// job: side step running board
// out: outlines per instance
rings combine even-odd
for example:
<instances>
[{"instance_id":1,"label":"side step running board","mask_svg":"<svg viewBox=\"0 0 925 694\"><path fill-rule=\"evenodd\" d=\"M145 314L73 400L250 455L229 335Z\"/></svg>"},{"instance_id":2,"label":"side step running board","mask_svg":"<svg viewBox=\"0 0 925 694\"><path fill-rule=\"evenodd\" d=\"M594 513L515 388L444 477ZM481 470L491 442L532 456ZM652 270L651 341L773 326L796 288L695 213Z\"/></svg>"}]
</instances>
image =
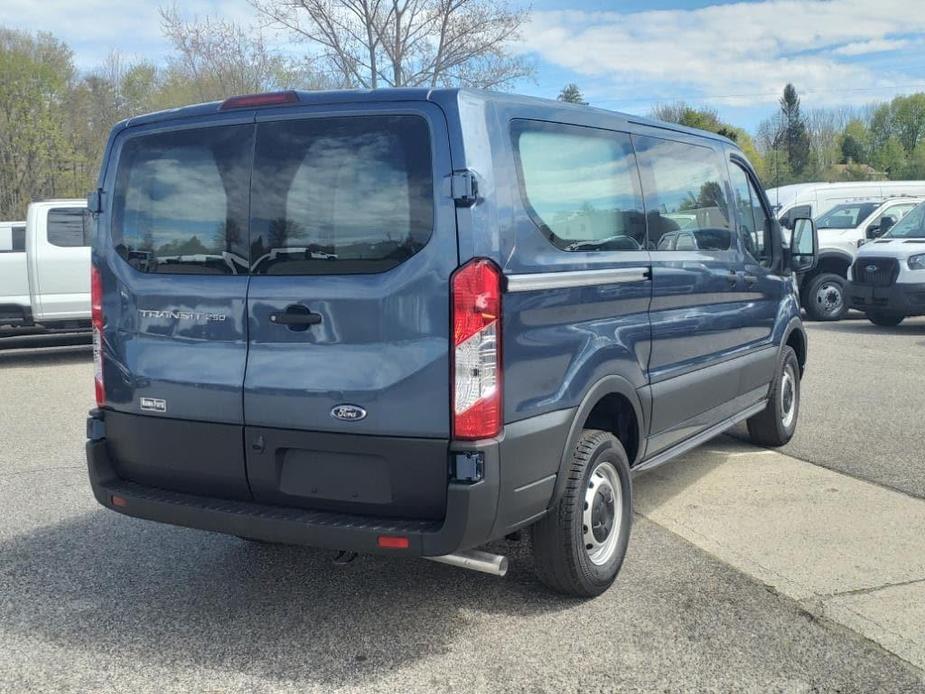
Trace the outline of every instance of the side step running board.
<instances>
[{"instance_id":1,"label":"side step running board","mask_svg":"<svg viewBox=\"0 0 925 694\"><path fill-rule=\"evenodd\" d=\"M639 473L653 469L699 446L729 430L737 424L764 410L767 405L768 399L764 399L740 413L721 422L693 437L639 464L632 469L633 474Z\"/></svg>"}]
</instances>

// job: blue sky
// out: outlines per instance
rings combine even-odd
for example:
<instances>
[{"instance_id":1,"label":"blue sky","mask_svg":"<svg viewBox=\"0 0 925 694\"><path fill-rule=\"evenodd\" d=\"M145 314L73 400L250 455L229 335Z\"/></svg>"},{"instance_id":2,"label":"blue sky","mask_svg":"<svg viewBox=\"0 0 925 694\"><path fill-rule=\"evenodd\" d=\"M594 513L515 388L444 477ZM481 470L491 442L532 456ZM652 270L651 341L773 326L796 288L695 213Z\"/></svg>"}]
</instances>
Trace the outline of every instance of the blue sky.
<instances>
[{"instance_id":1,"label":"blue sky","mask_svg":"<svg viewBox=\"0 0 925 694\"><path fill-rule=\"evenodd\" d=\"M530 22L515 48L537 62L536 81L517 84L516 92L554 97L565 83L576 82L594 106L646 114L654 105L680 99L717 108L725 119L749 129L773 111L783 85L791 80L801 92L805 107L850 105L857 106L914 91L925 91L925 10L917 0L533 0ZM0 24L22 29L49 31L71 44L79 67L86 70L100 63L111 50L162 62L169 50L159 31L156 0L81 0L78 12L71 0L2 0ZM214 13L244 23L253 23L256 16L245 0L187 0L179 5L186 15ZM279 35L280 46L288 40Z\"/></svg>"}]
</instances>

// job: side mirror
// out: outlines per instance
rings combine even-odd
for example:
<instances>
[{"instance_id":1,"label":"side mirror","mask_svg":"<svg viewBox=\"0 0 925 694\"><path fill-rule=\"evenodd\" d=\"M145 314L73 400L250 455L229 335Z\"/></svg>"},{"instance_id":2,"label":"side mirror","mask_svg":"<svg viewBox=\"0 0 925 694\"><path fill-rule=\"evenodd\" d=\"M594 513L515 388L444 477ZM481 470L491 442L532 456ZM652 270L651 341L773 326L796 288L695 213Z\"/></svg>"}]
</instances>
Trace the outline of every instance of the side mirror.
<instances>
[{"instance_id":1,"label":"side mirror","mask_svg":"<svg viewBox=\"0 0 925 694\"><path fill-rule=\"evenodd\" d=\"M885 234L896 224L896 220L891 216L884 216L881 220L879 227L878 236L881 236Z\"/></svg>"},{"instance_id":2,"label":"side mirror","mask_svg":"<svg viewBox=\"0 0 925 694\"><path fill-rule=\"evenodd\" d=\"M813 269L816 265L818 253L818 236L814 222L808 218L796 218L794 222L794 230L790 253L790 266L793 271L799 273L804 273Z\"/></svg>"},{"instance_id":3,"label":"side mirror","mask_svg":"<svg viewBox=\"0 0 925 694\"><path fill-rule=\"evenodd\" d=\"M867 227L866 232L866 239L871 240L876 239L881 233L881 228L880 224L872 224Z\"/></svg>"}]
</instances>

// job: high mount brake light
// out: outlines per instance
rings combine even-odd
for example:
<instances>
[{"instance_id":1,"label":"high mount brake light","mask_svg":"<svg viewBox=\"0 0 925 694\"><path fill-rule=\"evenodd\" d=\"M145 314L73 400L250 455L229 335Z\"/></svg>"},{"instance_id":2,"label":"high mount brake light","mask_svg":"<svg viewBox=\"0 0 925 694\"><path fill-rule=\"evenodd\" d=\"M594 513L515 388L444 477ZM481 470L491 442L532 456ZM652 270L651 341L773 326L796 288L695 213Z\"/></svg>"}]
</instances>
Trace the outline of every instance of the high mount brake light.
<instances>
[{"instance_id":1,"label":"high mount brake light","mask_svg":"<svg viewBox=\"0 0 925 694\"><path fill-rule=\"evenodd\" d=\"M105 405L105 392L103 378L102 349L102 334L104 322L102 308L102 281L100 272L96 266L91 266L91 317L93 348L93 356L95 368L94 382L96 403L99 408Z\"/></svg>"},{"instance_id":2,"label":"high mount brake light","mask_svg":"<svg viewBox=\"0 0 925 694\"><path fill-rule=\"evenodd\" d=\"M453 439L472 440L494 437L500 433L502 426L501 353L501 271L491 260L477 257L455 272L452 278L453 374Z\"/></svg>"},{"instance_id":3,"label":"high mount brake light","mask_svg":"<svg viewBox=\"0 0 925 694\"><path fill-rule=\"evenodd\" d=\"M220 111L276 105L299 103L299 97L295 91L284 91L282 92L275 92L245 95L231 97L222 102L219 108Z\"/></svg>"}]
</instances>

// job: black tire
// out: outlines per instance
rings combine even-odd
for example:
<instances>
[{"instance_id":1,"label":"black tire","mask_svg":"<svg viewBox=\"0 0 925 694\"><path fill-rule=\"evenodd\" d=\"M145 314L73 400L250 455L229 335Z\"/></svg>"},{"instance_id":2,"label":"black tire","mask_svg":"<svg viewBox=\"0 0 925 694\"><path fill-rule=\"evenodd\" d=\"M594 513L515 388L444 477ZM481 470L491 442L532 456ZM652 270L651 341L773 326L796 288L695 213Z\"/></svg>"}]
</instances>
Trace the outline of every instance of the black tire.
<instances>
[{"instance_id":1,"label":"black tire","mask_svg":"<svg viewBox=\"0 0 925 694\"><path fill-rule=\"evenodd\" d=\"M534 564L538 577L547 587L558 592L579 597L595 597L606 591L614 581L622 565L628 544L632 520L632 486L628 458L620 441L608 432L590 429L583 431L574 450L568 471L568 482L563 496L544 518L532 526ZM585 542L589 529L594 542L601 541L594 550ZM585 513L592 517L592 528L587 528ZM586 496L593 496L593 506L588 507ZM618 491L614 485L619 486L619 500L613 492ZM612 502L608 504L607 493L611 493ZM619 517L620 527L614 527Z\"/></svg>"},{"instance_id":2,"label":"black tire","mask_svg":"<svg viewBox=\"0 0 925 694\"><path fill-rule=\"evenodd\" d=\"M802 298L804 307L809 318L815 321L837 321L844 317L848 310L847 293L847 282L845 278L833 273L822 273L809 279L805 287Z\"/></svg>"},{"instance_id":3,"label":"black tire","mask_svg":"<svg viewBox=\"0 0 925 694\"><path fill-rule=\"evenodd\" d=\"M800 400L800 368L795 351L789 346L784 345L770 390L766 408L746 421L751 441L759 445L773 447L783 446L790 441L795 432L799 414Z\"/></svg>"},{"instance_id":4,"label":"black tire","mask_svg":"<svg viewBox=\"0 0 925 694\"><path fill-rule=\"evenodd\" d=\"M905 315L897 313L876 311L877 312L868 312L866 315L869 321L876 325L886 327L894 327L903 322Z\"/></svg>"}]
</instances>

